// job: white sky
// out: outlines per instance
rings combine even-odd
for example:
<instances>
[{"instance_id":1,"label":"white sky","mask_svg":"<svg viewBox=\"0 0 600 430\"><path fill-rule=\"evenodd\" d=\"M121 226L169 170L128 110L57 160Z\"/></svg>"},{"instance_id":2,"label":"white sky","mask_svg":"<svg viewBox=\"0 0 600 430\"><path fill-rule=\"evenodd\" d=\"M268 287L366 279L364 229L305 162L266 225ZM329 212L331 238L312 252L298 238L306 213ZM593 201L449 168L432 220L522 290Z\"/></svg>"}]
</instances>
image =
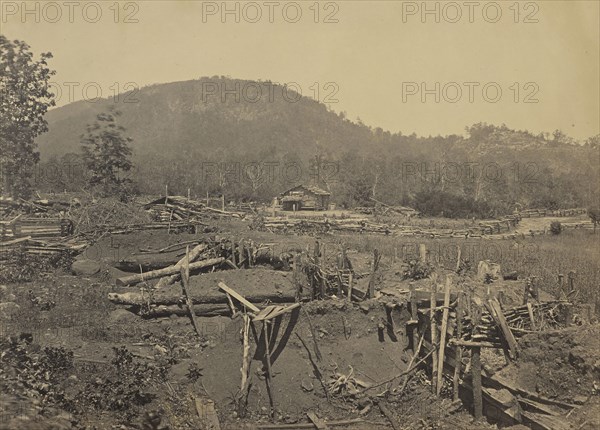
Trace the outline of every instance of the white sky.
<instances>
[{"instance_id":1,"label":"white sky","mask_svg":"<svg viewBox=\"0 0 600 430\"><path fill-rule=\"evenodd\" d=\"M384 1L345 1L321 2L316 9L313 1L227 2L228 9L239 8L240 23L233 13L222 18L223 2L183 1L120 1L120 11L114 1L82 2L25 2L30 13L23 16L23 1L1 1L1 32L9 38L25 40L36 54L49 50L55 55L50 64L58 72L53 80L64 88L59 106L82 98L82 85L97 82L105 98L131 81L137 86L198 78L202 76L227 75L235 78L271 80L282 83L298 83L304 95L314 96L317 86L321 101L337 86L336 102L328 104L336 111L346 111L350 119L361 118L366 124L387 130L424 135L463 133L465 126L482 121L538 132L560 129L579 140L600 133L600 1L483 1L427 2L427 8L440 10L439 23L434 14L421 17L422 2ZM439 104L431 93L422 103L419 86L423 82L432 90L439 81ZM263 16L254 24L243 19L253 19L258 6ZM69 96L67 82L78 82L80 86ZM463 83L474 82L473 102L469 102L469 87ZM417 83L416 94L403 96L413 83ZM493 104L496 88L502 89L501 99ZM303 12L298 22L293 23L297 8ZM457 23L451 23L459 9L462 15ZM538 103L523 103L528 94ZM494 22L497 9L503 13L498 22ZM273 7L273 22L269 22L269 7ZM488 83L487 101L481 90ZM97 9L103 14L94 24ZM329 14L335 22L323 23ZM318 8L318 23L313 22ZM463 91L457 96L456 85ZM455 104L445 100L456 98Z\"/></svg>"}]
</instances>

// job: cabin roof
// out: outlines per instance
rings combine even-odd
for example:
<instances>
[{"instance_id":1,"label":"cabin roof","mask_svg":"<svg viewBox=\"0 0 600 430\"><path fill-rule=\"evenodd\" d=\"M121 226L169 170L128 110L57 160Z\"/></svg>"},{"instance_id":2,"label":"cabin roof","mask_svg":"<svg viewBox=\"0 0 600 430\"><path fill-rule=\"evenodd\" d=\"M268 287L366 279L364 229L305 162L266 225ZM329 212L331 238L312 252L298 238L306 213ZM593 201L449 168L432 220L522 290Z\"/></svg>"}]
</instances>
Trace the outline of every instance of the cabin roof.
<instances>
[{"instance_id":1,"label":"cabin roof","mask_svg":"<svg viewBox=\"0 0 600 430\"><path fill-rule=\"evenodd\" d=\"M316 195L326 196L330 196L332 194L331 193L320 188L316 186L297 185L297 186L291 188L281 193L281 195L284 195L288 193L299 189L303 189L312 193Z\"/></svg>"}]
</instances>

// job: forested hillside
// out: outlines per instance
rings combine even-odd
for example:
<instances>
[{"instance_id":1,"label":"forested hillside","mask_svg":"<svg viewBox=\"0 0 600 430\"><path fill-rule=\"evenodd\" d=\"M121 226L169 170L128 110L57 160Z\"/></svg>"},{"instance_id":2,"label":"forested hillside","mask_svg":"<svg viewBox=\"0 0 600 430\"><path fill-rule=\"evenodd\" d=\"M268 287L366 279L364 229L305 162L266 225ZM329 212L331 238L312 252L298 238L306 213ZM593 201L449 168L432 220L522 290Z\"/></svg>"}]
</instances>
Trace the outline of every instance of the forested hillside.
<instances>
[{"instance_id":1,"label":"forested hillside","mask_svg":"<svg viewBox=\"0 0 600 430\"><path fill-rule=\"evenodd\" d=\"M538 135L483 123L466 127L466 136L421 137L392 133L351 121L342 113L333 112L321 103L269 82L253 82L214 77L190 81L153 85L119 97L120 122L133 139L134 168L132 178L140 192L158 194L168 186L170 193L205 196L206 192L226 194L227 198L268 202L274 195L298 183L315 183L332 191L332 200L343 206L368 205L370 196L387 203L411 205L429 214L451 216L486 216L512 211L516 206L570 207L597 205L600 168L599 136L578 143L560 132ZM35 186L44 191L77 190L86 184L80 158L80 136L97 115L115 103L111 97L97 102L77 102L48 112L49 131L38 139L42 159Z\"/></svg>"}]
</instances>

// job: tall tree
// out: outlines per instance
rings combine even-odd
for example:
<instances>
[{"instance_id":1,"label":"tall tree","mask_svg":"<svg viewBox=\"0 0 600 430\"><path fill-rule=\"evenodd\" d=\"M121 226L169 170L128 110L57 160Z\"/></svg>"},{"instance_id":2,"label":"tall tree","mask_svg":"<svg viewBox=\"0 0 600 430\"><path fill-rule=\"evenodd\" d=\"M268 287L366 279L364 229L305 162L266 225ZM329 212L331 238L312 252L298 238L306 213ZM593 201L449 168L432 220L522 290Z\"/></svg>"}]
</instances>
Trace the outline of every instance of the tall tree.
<instances>
[{"instance_id":1,"label":"tall tree","mask_svg":"<svg viewBox=\"0 0 600 430\"><path fill-rule=\"evenodd\" d=\"M29 46L25 42L17 40L11 41L4 36L0 34L0 190L2 195L27 198L31 192L30 179L39 160L35 138L48 130L47 123L44 116L48 108L55 105L54 96L49 90L49 78L56 73L48 68L47 61L52 57L52 53L42 53L39 60L35 60Z\"/></svg>"},{"instance_id":2,"label":"tall tree","mask_svg":"<svg viewBox=\"0 0 600 430\"><path fill-rule=\"evenodd\" d=\"M88 182L91 187L99 187L102 195L119 194L126 190L131 181L125 174L130 171L133 165L130 159L132 152L129 145L133 140L125 135L126 129L117 123L117 119L122 113L111 106L108 111L98 114L94 123L86 126L86 134L81 136L81 140L84 160L90 174Z\"/></svg>"}]
</instances>

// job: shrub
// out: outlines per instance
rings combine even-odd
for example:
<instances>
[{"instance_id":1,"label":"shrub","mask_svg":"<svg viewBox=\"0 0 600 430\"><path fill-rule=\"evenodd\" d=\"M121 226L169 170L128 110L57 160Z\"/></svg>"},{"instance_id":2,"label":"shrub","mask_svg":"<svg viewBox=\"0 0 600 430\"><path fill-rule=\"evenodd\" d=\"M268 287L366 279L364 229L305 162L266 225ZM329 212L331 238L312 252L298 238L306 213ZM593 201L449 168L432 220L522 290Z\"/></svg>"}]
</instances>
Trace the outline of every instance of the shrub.
<instances>
[{"instance_id":1,"label":"shrub","mask_svg":"<svg viewBox=\"0 0 600 430\"><path fill-rule=\"evenodd\" d=\"M550 230L552 234L557 235L561 233L562 231L562 225L560 222L556 221L553 221L550 226Z\"/></svg>"},{"instance_id":2,"label":"shrub","mask_svg":"<svg viewBox=\"0 0 600 430\"><path fill-rule=\"evenodd\" d=\"M429 277L433 273L434 269L432 265L426 262L424 263L419 260L411 260L405 263L402 274L403 279L407 279L416 280L423 279Z\"/></svg>"}]
</instances>

